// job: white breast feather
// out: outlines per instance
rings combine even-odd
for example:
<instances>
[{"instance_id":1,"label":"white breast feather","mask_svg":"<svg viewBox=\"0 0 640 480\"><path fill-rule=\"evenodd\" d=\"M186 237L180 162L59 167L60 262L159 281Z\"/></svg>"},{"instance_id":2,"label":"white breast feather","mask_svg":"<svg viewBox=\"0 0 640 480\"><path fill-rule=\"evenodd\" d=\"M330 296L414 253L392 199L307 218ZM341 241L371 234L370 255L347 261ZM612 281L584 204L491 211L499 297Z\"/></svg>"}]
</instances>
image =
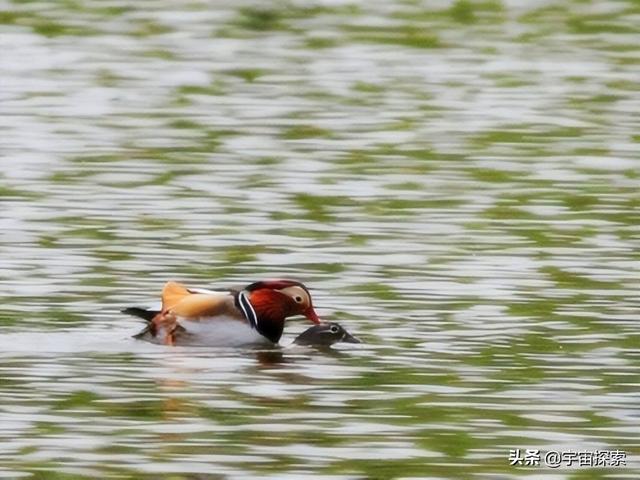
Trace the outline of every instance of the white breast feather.
<instances>
[{"instance_id":1,"label":"white breast feather","mask_svg":"<svg viewBox=\"0 0 640 480\"><path fill-rule=\"evenodd\" d=\"M254 344L273 345L270 341L260 334L247 323L233 318L216 316L215 318L201 318L196 321L180 317L177 322L186 330L186 334L181 336L179 344L184 345L219 346L235 347Z\"/></svg>"}]
</instances>

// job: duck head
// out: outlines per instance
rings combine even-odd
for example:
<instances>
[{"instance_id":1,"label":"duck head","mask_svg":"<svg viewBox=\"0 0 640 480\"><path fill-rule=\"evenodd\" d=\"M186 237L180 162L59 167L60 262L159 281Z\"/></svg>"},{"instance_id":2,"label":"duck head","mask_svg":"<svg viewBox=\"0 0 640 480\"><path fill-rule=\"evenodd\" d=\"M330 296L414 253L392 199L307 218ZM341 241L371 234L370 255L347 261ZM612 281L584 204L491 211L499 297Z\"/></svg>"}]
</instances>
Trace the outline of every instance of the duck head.
<instances>
[{"instance_id":1,"label":"duck head","mask_svg":"<svg viewBox=\"0 0 640 480\"><path fill-rule=\"evenodd\" d=\"M295 344L302 345L324 346L328 346L338 342L353 343L361 343L359 339L355 337L348 332L340 325L336 323L321 323L321 324L313 326L300 334L294 341Z\"/></svg>"},{"instance_id":2,"label":"duck head","mask_svg":"<svg viewBox=\"0 0 640 480\"><path fill-rule=\"evenodd\" d=\"M242 300L243 296L247 298L251 308L255 314L255 325L258 331L264 336L275 343L279 341L283 331L285 319L297 315L302 315L315 324L319 324L320 320L313 307L311 296L307 288L302 283L291 280L266 280L254 283L244 288L239 297L239 306L247 317L248 306L244 305Z\"/></svg>"},{"instance_id":3,"label":"duck head","mask_svg":"<svg viewBox=\"0 0 640 480\"><path fill-rule=\"evenodd\" d=\"M319 324L320 320L313 307L311 296L306 286L299 282L291 280L266 280L253 283L245 288L250 302L259 316L286 318L297 315L302 315L315 324Z\"/></svg>"}]
</instances>

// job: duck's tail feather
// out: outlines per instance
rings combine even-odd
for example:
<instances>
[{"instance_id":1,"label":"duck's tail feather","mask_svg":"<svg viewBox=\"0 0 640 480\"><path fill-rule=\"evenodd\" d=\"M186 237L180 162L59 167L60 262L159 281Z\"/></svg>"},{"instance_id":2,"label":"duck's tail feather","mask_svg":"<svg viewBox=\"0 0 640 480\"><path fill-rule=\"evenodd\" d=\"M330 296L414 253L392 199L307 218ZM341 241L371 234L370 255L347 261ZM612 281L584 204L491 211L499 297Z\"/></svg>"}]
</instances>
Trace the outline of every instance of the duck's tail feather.
<instances>
[{"instance_id":1,"label":"duck's tail feather","mask_svg":"<svg viewBox=\"0 0 640 480\"><path fill-rule=\"evenodd\" d=\"M147 325L143 330L136 334L132 335L132 339L133 338L140 340L147 340L150 338L152 338L151 329L149 325Z\"/></svg>"},{"instance_id":2,"label":"duck's tail feather","mask_svg":"<svg viewBox=\"0 0 640 480\"><path fill-rule=\"evenodd\" d=\"M137 307L129 307L120 311L123 313L131 315L136 317L141 318L150 323L154 317L160 312L156 310L149 310Z\"/></svg>"}]
</instances>

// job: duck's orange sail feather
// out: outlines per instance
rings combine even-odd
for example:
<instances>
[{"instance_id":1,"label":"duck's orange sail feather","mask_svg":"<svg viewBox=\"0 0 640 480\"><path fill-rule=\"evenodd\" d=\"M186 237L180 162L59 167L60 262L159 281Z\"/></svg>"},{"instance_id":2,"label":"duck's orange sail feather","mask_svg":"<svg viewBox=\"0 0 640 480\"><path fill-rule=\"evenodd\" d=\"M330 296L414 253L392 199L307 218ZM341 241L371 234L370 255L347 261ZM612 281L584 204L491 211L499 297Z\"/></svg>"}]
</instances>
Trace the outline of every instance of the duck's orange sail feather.
<instances>
[{"instance_id":1,"label":"duck's orange sail feather","mask_svg":"<svg viewBox=\"0 0 640 480\"><path fill-rule=\"evenodd\" d=\"M162 294L162 310L164 311L172 308L181 301L181 300L190 295L190 293L186 287L179 283L170 281L166 283L163 289Z\"/></svg>"},{"instance_id":2,"label":"duck's orange sail feather","mask_svg":"<svg viewBox=\"0 0 640 480\"><path fill-rule=\"evenodd\" d=\"M226 293L192 293L184 286L176 282L168 282L165 286L162 293L162 302L163 312L170 313L179 317L190 318L195 320L201 317L212 317L219 316L235 317L239 319L243 318L234 306L233 300L233 296Z\"/></svg>"}]
</instances>

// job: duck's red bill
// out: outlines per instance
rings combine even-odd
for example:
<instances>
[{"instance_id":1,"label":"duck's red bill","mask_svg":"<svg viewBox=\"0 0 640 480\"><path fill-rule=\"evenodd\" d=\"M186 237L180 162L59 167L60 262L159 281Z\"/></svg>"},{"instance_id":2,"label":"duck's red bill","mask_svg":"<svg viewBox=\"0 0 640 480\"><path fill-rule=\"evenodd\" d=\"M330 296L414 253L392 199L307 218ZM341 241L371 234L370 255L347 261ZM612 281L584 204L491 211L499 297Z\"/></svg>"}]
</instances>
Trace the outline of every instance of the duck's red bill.
<instances>
[{"instance_id":1,"label":"duck's red bill","mask_svg":"<svg viewBox=\"0 0 640 480\"><path fill-rule=\"evenodd\" d=\"M306 309L303 313L304 316L308 319L315 324L319 324L322 322L321 321L314 310L311 306L310 307Z\"/></svg>"}]
</instances>

